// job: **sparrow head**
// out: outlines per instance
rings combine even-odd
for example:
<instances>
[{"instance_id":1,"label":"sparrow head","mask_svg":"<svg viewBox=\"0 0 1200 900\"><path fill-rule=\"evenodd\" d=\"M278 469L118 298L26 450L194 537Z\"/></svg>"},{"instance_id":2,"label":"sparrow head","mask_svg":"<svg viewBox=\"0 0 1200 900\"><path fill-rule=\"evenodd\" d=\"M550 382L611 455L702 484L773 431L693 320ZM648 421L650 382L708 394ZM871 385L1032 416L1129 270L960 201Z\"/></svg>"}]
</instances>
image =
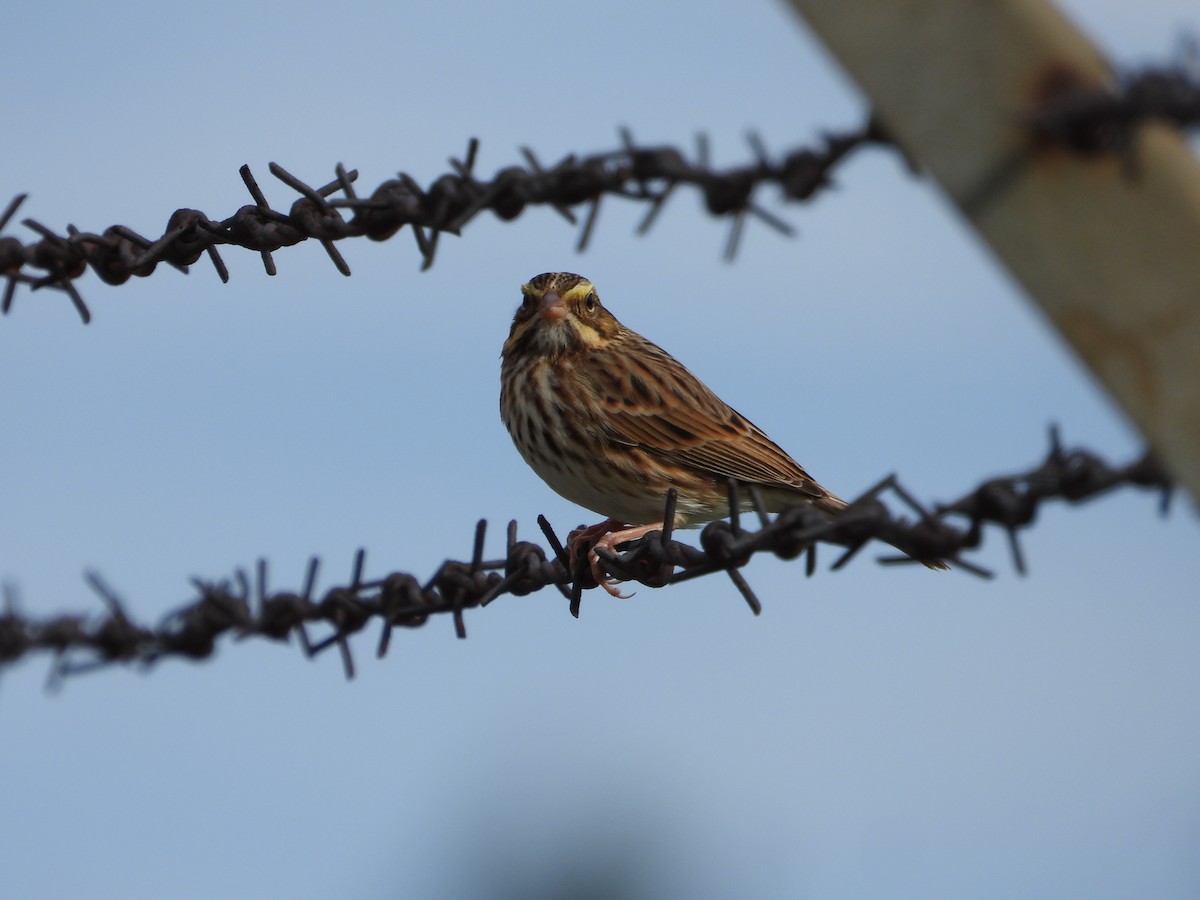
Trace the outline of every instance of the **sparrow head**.
<instances>
[{"instance_id":1,"label":"sparrow head","mask_svg":"<svg viewBox=\"0 0 1200 900\"><path fill-rule=\"evenodd\" d=\"M556 272L538 275L521 287L522 301L514 316L508 339L504 345L504 357L516 352L551 356L598 349L604 346L623 329L620 323L602 306L594 285L583 277L572 273Z\"/></svg>"}]
</instances>

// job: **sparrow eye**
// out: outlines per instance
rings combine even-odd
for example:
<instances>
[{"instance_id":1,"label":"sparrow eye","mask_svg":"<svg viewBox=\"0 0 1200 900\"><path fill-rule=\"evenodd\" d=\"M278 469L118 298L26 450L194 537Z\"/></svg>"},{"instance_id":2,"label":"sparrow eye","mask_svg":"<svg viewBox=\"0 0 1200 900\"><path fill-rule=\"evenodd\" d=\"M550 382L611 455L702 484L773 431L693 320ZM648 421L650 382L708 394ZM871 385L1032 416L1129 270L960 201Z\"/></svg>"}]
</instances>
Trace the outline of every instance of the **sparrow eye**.
<instances>
[{"instance_id":1,"label":"sparrow eye","mask_svg":"<svg viewBox=\"0 0 1200 900\"><path fill-rule=\"evenodd\" d=\"M596 294L593 292L587 295L585 299L585 304L586 310L590 312L594 311L597 305L597 299Z\"/></svg>"}]
</instances>

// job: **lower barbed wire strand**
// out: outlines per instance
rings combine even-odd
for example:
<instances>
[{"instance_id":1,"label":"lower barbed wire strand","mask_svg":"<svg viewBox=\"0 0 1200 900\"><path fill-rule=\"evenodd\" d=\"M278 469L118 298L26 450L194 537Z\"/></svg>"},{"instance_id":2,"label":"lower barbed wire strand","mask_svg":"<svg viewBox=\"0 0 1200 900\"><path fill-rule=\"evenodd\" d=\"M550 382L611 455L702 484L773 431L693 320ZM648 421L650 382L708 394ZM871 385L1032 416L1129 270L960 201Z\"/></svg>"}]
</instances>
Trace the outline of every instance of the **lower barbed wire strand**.
<instances>
[{"instance_id":1,"label":"lower barbed wire strand","mask_svg":"<svg viewBox=\"0 0 1200 900\"><path fill-rule=\"evenodd\" d=\"M49 684L59 686L64 678L120 662L149 667L167 658L204 659L215 654L221 635L287 640L295 632L310 657L338 646L347 678L355 672L349 638L377 619L383 625L377 656L386 655L394 628L420 628L433 616L449 613L458 638L466 638L466 612L495 603L502 596L520 597L554 586L578 617L584 589L594 587L585 555L576 573L569 572L566 551L547 519L538 519L551 550L518 538L516 521L508 523L505 558L484 559L486 520L476 523L470 561L445 560L424 583L409 573L393 572L378 579L365 579L366 551L356 552L349 581L315 595L318 560L309 560L302 593L269 590L267 561L258 560L253 579L242 569L225 581L190 580L198 596L190 603L167 614L156 627L132 620L119 593L94 571L85 580L107 608L104 614L60 615L37 622L22 615L16 588L6 580L0 610L0 671L37 652L55 656ZM812 573L819 542L844 548L831 570L837 571L873 539L926 553L968 573L988 578L992 574L962 555L981 546L991 524L1007 535L1016 572L1024 574L1027 564L1015 536L1034 524L1039 505L1056 499L1078 504L1122 486L1162 492L1164 516L1173 484L1151 453L1123 466L1112 466L1091 451L1062 448L1057 429L1051 429L1050 451L1043 462L1022 473L987 480L957 500L928 510L890 476L835 516L803 504L786 509L772 520L759 509L757 529L746 528L744 517L710 523L700 534L700 548L673 540L669 533L653 532L601 555L612 575L653 589L724 571L756 616L763 606L741 571L756 553L769 552L784 560L804 558L806 575ZM915 522L893 514L878 498L890 490L919 515ZM329 627L328 635L311 641L305 626L322 623ZM672 513L676 497L666 496L664 513ZM731 497L736 501L738 485L730 485Z\"/></svg>"}]
</instances>

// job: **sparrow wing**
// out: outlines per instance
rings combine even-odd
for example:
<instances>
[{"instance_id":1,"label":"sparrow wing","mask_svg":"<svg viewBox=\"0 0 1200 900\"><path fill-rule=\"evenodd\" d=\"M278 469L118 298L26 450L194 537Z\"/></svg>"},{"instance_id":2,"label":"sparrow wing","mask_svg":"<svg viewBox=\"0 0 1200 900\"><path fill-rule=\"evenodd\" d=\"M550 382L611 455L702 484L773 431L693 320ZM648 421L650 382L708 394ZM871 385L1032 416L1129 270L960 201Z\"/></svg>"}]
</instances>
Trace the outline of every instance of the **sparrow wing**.
<instances>
[{"instance_id":1,"label":"sparrow wing","mask_svg":"<svg viewBox=\"0 0 1200 900\"><path fill-rule=\"evenodd\" d=\"M609 438L639 448L722 480L730 477L749 484L788 488L815 499L832 498L807 472L755 425L724 402L669 353L630 332L626 340L636 337L640 345L632 351L627 345L590 354L590 381L603 411Z\"/></svg>"}]
</instances>

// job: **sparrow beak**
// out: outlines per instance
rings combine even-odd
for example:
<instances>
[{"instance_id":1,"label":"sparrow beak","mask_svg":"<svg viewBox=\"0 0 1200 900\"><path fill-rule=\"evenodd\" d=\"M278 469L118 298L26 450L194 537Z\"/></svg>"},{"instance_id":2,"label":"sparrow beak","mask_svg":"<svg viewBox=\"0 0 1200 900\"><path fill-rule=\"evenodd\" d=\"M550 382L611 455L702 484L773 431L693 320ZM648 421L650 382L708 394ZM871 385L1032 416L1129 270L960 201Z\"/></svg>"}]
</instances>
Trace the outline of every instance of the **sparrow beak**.
<instances>
[{"instance_id":1,"label":"sparrow beak","mask_svg":"<svg viewBox=\"0 0 1200 900\"><path fill-rule=\"evenodd\" d=\"M539 307L539 313L543 319L550 321L565 319L569 313L565 302L558 292L548 291L542 296Z\"/></svg>"}]
</instances>

